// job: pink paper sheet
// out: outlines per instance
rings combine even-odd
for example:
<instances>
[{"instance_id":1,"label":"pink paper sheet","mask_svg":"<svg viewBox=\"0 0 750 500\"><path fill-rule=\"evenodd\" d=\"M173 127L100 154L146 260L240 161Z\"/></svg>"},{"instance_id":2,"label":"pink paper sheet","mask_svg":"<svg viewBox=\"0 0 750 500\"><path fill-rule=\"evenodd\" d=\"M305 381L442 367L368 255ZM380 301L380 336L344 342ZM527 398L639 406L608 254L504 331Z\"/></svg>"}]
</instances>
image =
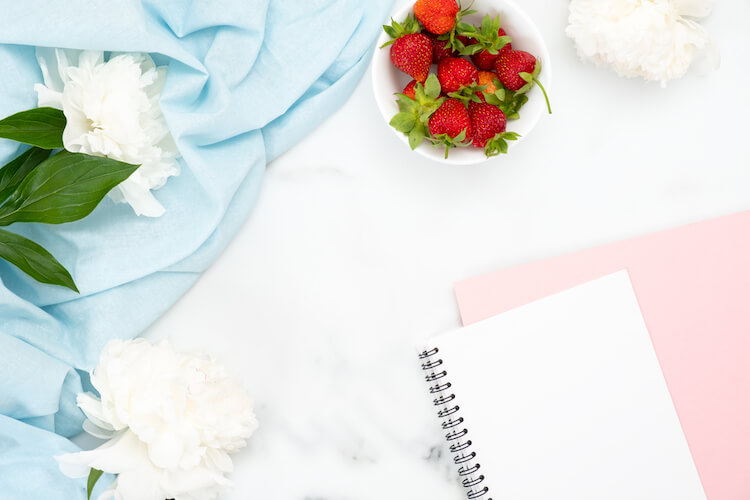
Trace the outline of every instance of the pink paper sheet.
<instances>
[{"instance_id":1,"label":"pink paper sheet","mask_svg":"<svg viewBox=\"0 0 750 500\"><path fill-rule=\"evenodd\" d=\"M574 286L622 269L628 270L667 383L706 493L709 500L750 500L750 211L495 272L456 283L455 289L463 324L467 325Z\"/></svg>"}]
</instances>

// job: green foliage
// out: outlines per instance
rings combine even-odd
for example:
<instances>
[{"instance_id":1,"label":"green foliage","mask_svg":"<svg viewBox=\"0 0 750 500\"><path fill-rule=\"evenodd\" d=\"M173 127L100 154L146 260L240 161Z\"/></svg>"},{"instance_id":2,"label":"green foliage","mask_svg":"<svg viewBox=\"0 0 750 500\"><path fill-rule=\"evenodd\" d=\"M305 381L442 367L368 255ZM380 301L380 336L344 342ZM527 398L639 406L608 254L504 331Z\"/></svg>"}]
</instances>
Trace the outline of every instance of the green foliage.
<instances>
[{"instance_id":1,"label":"green foliage","mask_svg":"<svg viewBox=\"0 0 750 500\"><path fill-rule=\"evenodd\" d=\"M46 149L56 149L63 148L62 134L66 124L66 120L62 111L54 108L43 107L17 113L0 121L0 138L8 139Z\"/></svg>"},{"instance_id":2,"label":"green foliage","mask_svg":"<svg viewBox=\"0 0 750 500\"><path fill-rule=\"evenodd\" d=\"M48 252L42 247L34 242L14 233L0 229L0 257L14 265L39 282L62 286L78 292L77 288L69 272Z\"/></svg>"},{"instance_id":3,"label":"green foliage","mask_svg":"<svg viewBox=\"0 0 750 500\"><path fill-rule=\"evenodd\" d=\"M475 84L466 85L462 87L457 91L448 94L449 97L455 98L460 100L466 104L470 101L478 103L482 102L478 94L485 91L488 85L481 85L474 83Z\"/></svg>"},{"instance_id":4,"label":"green foliage","mask_svg":"<svg viewBox=\"0 0 750 500\"><path fill-rule=\"evenodd\" d=\"M501 82L495 78L492 82L498 90L494 93L489 93L485 92L485 101L496 106L502 110L508 120L515 120L519 118L521 109L528 101L528 96L521 93L511 91L503 87Z\"/></svg>"},{"instance_id":5,"label":"green foliage","mask_svg":"<svg viewBox=\"0 0 750 500\"><path fill-rule=\"evenodd\" d=\"M512 132L506 132L498 134L493 138L488 141L485 147L485 155L488 157L496 156L500 154L504 154L508 152L508 145L507 141L513 141L518 139L519 134Z\"/></svg>"},{"instance_id":6,"label":"green foliage","mask_svg":"<svg viewBox=\"0 0 750 500\"><path fill-rule=\"evenodd\" d=\"M104 472L97 469L91 468L88 478L87 483L87 500L90 500L93 489L95 485Z\"/></svg>"},{"instance_id":7,"label":"green foliage","mask_svg":"<svg viewBox=\"0 0 750 500\"><path fill-rule=\"evenodd\" d=\"M77 221L89 215L109 191L130 176L139 167L110 159L65 151L50 156L51 150L62 148L62 133L65 127L65 117L61 111L50 108L39 108L16 114L0 121L0 137L25 143L33 146L0 169L0 227L21 222L56 224ZM38 244L12 232L0 229L0 257L12 264L39 282L62 286L79 292L70 274L55 257Z\"/></svg>"},{"instance_id":8,"label":"green foliage","mask_svg":"<svg viewBox=\"0 0 750 500\"><path fill-rule=\"evenodd\" d=\"M390 45L395 42L395 40L405 35L418 33L422 30L420 24L410 13L405 20L400 23L391 19L391 25L383 25L383 28L387 35L393 39L380 46L380 49Z\"/></svg>"},{"instance_id":9,"label":"green foliage","mask_svg":"<svg viewBox=\"0 0 750 500\"><path fill-rule=\"evenodd\" d=\"M467 23L460 23L457 27L459 35L473 39L476 43L469 45L458 51L463 55L472 55L486 49L491 55L497 55L504 46L511 42L510 36L499 36L500 24L500 17L496 16L493 20L488 13L483 19L480 27L478 28Z\"/></svg>"},{"instance_id":10,"label":"green foliage","mask_svg":"<svg viewBox=\"0 0 750 500\"><path fill-rule=\"evenodd\" d=\"M428 122L433 113L438 109L445 99L440 97L441 87L436 75L430 73L424 85L417 83L414 88L415 94L414 100L405 94L398 94L398 101L399 111L390 121L391 126L408 136L410 148L415 149L428 134Z\"/></svg>"},{"instance_id":11,"label":"green foliage","mask_svg":"<svg viewBox=\"0 0 750 500\"><path fill-rule=\"evenodd\" d=\"M457 147L465 147L470 145L472 141L466 142L467 129L465 128L457 135L454 138L447 134L440 134L430 137L430 140L435 147L445 147L445 154L444 159L448 158L450 149Z\"/></svg>"},{"instance_id":12,"label":"green foliage","mask_svg":"<svg viewBox=\"0 0 750 500\"><path fill-rule=\"evenodd\" d=\"M4 202L15 188L27 175L43 161L49 157L51 151L32 147L0 169L0 204Z\"/></svg>"},{"instance_id":13,"label":"green foliage","mask_svg":"<svg viewBox=\"0 0 750 500\"><path fill-rule=\"evenodd\" d=\"M90 214L108 192L131 175L139 167L111 159L64 151L42 162L24 178L0 208L0 227L19 222L30 222L56 224L76 221Z\"/></svg>"}]
</instances>

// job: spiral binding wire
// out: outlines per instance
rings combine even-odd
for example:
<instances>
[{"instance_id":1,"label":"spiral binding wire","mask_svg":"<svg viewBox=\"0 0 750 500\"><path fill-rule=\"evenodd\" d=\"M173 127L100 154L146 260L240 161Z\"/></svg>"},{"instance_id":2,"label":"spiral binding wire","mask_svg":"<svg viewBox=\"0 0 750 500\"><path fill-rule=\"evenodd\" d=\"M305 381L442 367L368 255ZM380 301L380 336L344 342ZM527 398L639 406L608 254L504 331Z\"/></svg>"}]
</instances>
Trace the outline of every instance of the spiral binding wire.
<instances>
[{"instance_id":1,"label":"spiral binding wire","mask_svg":"<svg viewBox=\"0 0 750 500\"><path fill-rule=\"evenodd\" d=\"M449 449L453 455L453 461L458 467L458 473L463 486L468 490L467 495L468 499L473 500L477 499L488 500L493 499L484 496L489 494L489 488L481 485L485 479L484 475L478 473L481 467L476 458L476 453L470 449L473 442L465 437L468 435L468 429L462 426L464 419L458 414L460 407L456 402L456 394L448 392L452 385L446 379L448 373L442 366L444 361L438 357L439 349L433 348L419 353L419 358L422 362L421 367L426 372L425 379L430 385L429 392L435 396L433 403L439 410L437 414L442 421L442 428L447 431L445 437L449 444Z\"/></svg>"}]
</instances>

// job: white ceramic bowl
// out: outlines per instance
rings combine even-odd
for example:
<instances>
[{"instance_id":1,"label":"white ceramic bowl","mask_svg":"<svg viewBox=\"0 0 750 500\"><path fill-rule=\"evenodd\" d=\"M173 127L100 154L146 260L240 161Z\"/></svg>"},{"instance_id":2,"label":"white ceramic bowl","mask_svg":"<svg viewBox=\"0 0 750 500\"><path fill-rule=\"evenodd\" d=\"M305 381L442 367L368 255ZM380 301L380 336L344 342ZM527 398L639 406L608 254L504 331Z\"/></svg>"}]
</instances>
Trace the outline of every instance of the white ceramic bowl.
<instances>
[{"instance_id":1,"label":"white ceramic bowl","mask_svg":"<svg viewBox=\"0 0 750 500\"><path fill-rule=\"evenodd\" d=\"M549 94L552 104L554 97L551 87L551 75L552 69L547 48L539 31L527 14L511 0L475 0L471 8L478 12L466 17L464 21L478 26L486 13L495 18L499 13L502 27L512 39L513 48L530 52L542 62L542 69L539 78ZM383 31L377 42L372 65L372 76L375 99L386 124L402 141L405 148L409 148L407 136L388 125L391 119L398 111L395 94L400 93L412 78L398 69L390 62L390 47L378 48L391 39ZM508 122L508 131L518 132L522 136L516 141L509 141L509 154L492 157L508 160L517 144L532 131L542 114L547 113L544 97L540 89L535 85L528 94L529 100L521 110L520 119ZM444 158L444 148L431 146L426 140L414 152L438 162L457 165L477 164L488 160L482 149L473 147L455 148L451 149L448 159ZM392 18L401 23L412 10L413 2L407 6L393 13ZM433 65L431 72L436 73L436 66Z\"/></svg>"}]
</instances>

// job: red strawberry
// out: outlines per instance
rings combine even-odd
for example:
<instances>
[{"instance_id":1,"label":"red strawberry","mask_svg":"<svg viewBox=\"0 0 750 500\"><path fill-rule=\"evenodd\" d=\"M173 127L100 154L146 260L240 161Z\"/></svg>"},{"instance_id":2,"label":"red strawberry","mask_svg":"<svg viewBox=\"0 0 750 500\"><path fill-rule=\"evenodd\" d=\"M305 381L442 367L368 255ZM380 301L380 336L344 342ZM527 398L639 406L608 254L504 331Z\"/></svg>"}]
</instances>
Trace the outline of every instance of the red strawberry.
<instances>
[{"instance_id":1,"label":"red strawberry","mask_svg":"<svg viewBox=\"0 0 750 500\"><path fill-rule=\"evenodd\" d=\"M471 55L471 59L477 68L485 71L490 70L493 68L494 63L498 56L498 54L492 54L487 50L483 50L479 52Z\"/></svg>"},{"instance_id":2,"label":"red strawberry","mask_svg":"<svg viewBox=\"0 0 750 500\"><path fill-rule=\"evenodd\" d=\"M480 148L484 148L486 156L494 156L500 153L506 153L508 148L506 140L516 140L518 135L512 132L506 132L506 118L504 113L497 107L491 104L483 103L470 102L468 107L473 134L473 146Z\"/></svg>"},{"instance_id":3,"label":"red strawberry","mask_svg":"<svg viewBox=\"0 0 750 500\"><path fill-rule=\"evenodd\" d=\"M472 137L472 132L469 114L465 106L460 100L449 98L432 115L429 120L429 130L431 135L436 136L445 134L453 138L457 137L462 131L466 130L466 141Z\"/></svg>"},{"instance_id":4,"label":"red strawberry","mask_svg":"<svg viewBox=\"0 0 750 500\"><path fill-rule=\"evenodd\" d=\"M420 27L416 20L409 15L403 23L394 22L389 26L384 24L383 28L392 40L381 46L381 48L392 44L390 51L391 60L398 69L406 73L419 82L424 83L428 75L433 55L431 40L425 35L420 33Z\"/></svg>"},{"instance_id":5,"label":"red strawberry","mask_svg":"<svg viewBox=\"0 0 750 500\"><path fill-rule=\"evenodd\" d=\"M544 94L546 100L549 113L551 113L549 101L546 91L537 78L541 70L541 63L530 53L524 51L512 50L501 51L495 63L495 70L501 83L508 89L514 92L523 93L527 92L534 84L538 85Z\"/></svg>"},{"instance_id":6,"label":"red strawberry","mask_svg":"<svg viewBox=\"0 0 750 500\"><path fill-rule=\"evenodd\" d=\"M478 73L476 68L467 60L458 58L448 57L441 60L438 66L438 78L442 89L445 94L458 91L462 87L476 83L478 78Z\"/></svg>"},{"instance_id":7,"label":"red strawberry","mask_svg":"<svg viewBox=\"0 0 750 500\"><path fill-rule=\"evenodd\" d=\"M459 7L456 0L417 0L414 6L414 12L417 18L422 24L426 30L434 34L438 35L446 33L453 29L456 23L456 17L459 11Z\"/></svg>"},{"instance_id":8,"label":"red strawberry","mask_svg":"<svg viewBox=\"0 0 750 500\"><path fill-rule=\"evenodd\" d=\"M406 95L412 99L415 99L415 89L414 91L415 86L418 82L416 80L412 80L407 84L402 93Z\"/></svg>"},{"instance_id":9,"label":"red strawberry","mask_svg":"<svg viewBox=\"0 0 750 500\"><path fill-rule=\"evenodd\" d=\"M429 131L432 137L432 142L436 145L444 145L446 149L445 156L447 159L449 149L461 145L467 145L472 137L472 128L469 114L465 106L460 100L449 98L433 113L429 120L428 125Z\"/></svg>"},{"instance_id":10,"label":"red strawberry","mask_svg":"<svg viewBox=\"0 0 750 500\"><path fill-rule=\"evenodd\" d=\"M449 48L447 40L440 40L435 36L429 36L432 42L433 52L433 64L438 64L443 58L456 56L458 54L456 52Z\"/></svg>"},{"instance_id":11,"label":"red strawberry","mask_svg":"<svg viewBox=\"0 0 750 500\"><path fill-rule=\"evenodd\" d=\"M428 35L432 42L433 54L433 58L432 60L433 64L438 64L443 58L456 55L455 51L451 50L448 46L446 40L439 40L436 36L432 36Z\"/></svg>"},{"instance_id":12,"label":"red strawberry","mask_svg":"<svg viewBox=\"0 0 750 500\"><path fill-rule=\"evenodd\" d=\"M419 82L424 83L428 75L430 66L432 62L432 43L426 35L420 34L407 34L397 39L392 46L390 54L391 60L398 69L406 73Z\"/></svg>"},{"instance_id":13,"label":"red strawberry","mask_svg":"<svg viewBox=\"0 0 750 500\"><path fill-rule=\"evenodd\" d=\"M518 50L510 50L498 55L495 65L495 70L501 83L510 90L516 92L525 86L529 83L521 77L519 73L533 73L535 69L537 61L533 55L527 52Z\"/></svg>"},{"instance_id":14,"label":"red strawberry","mask_svg":"<svg viewBox=\"0 0 750 500\"><path fill-rule=\"evenodd\" d=\"M470 102L468 109L472 126L473 134L473 146L480 148L484 148L489 140L493 138L498 134L505 132L507 123L505 115L500 109L493 105L485 103Z\"/></svg>"}]
</instances>

